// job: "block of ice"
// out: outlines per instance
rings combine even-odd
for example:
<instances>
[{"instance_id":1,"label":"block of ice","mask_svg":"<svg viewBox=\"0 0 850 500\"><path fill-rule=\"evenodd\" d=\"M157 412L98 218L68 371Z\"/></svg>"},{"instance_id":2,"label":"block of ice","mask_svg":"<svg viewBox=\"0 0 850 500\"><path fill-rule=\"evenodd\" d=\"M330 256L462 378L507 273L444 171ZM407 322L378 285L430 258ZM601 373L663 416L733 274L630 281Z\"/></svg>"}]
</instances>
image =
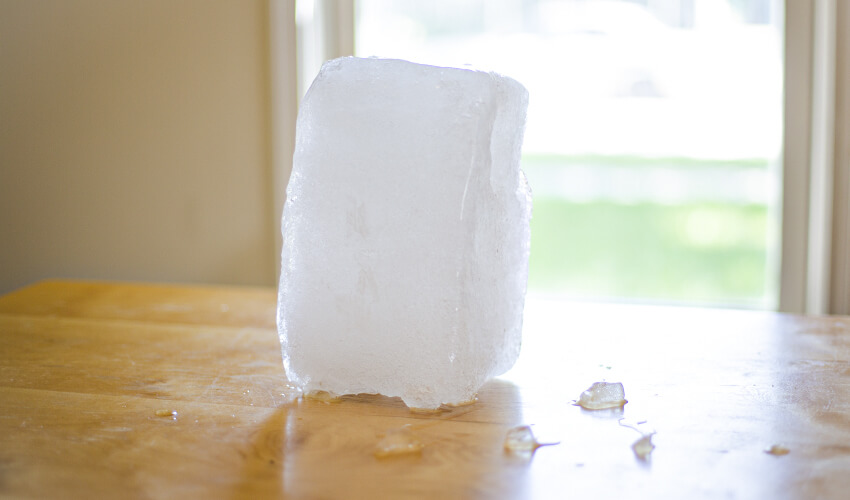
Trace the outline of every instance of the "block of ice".
<instances>
[{"instance_id":1,"label":"block of ice","mask_svg":"<svg viewBox=\"0 0 850 500\"><path fill-rule=\"evenodd\" d=\"M557 442L541 443L536 439L530 426L524 425L510 429L507 433L504 444L504 448L506 452L519 454L526 453L532 453L539 447L556 445L561 443Z\"/></svg>"},{"instance_id":2,"label":"block of ice","mask_svg":"<svg viewBox=\"0 0 850 500\"><path fill-rule=\"evenodd\" d=\"M278 308L278 326L287 377L306 392L321 390L332 394L375 393L401 397L409 407L430 408L472 400L484 381L509 369L518 357L527 273L531 196L519 163L528 94L518 82L503 76L474 70L427 66L399 60L344 58L325 63L303 100L298 116L294 162L282 219L283 246Z\"/></svg>"}]
</instances>

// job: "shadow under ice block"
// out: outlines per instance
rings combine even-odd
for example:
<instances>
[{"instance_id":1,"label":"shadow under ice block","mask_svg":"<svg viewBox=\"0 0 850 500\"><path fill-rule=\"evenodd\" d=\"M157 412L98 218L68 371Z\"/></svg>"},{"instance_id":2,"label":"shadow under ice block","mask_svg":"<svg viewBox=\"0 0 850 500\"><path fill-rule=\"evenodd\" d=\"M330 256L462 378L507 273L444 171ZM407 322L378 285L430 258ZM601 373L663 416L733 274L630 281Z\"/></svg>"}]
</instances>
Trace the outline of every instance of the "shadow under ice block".
<instances>
[{"instance_id":1,"label":"shadow under ice block","mask_svg":"<svg viewBox=\"0 0 850 500\"><path fill-rule=\"evenodd\" d=\"M369 393L398 396L410 407L430 408L469 401L487 380L508 370L519 356L528 267L531 194L519 165L528 96L523 86L506 76L468 69L435 67L388 59L341 58L325 63L303 100L298 117L294 163L282 219L283 246L278 308L278 326L287 377L306 392L326 391L334 395Z\"/></svg>"}]
</instances>

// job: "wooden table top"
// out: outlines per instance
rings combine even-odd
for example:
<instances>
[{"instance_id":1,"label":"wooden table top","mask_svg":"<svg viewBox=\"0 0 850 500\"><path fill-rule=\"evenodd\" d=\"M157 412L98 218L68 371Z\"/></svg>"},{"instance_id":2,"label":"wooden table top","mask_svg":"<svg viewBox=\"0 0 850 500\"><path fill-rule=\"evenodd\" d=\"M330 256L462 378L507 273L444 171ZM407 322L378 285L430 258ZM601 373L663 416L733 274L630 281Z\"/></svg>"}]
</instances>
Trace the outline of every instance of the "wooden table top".
<instances>
[{"instance_id":1,"label":"wooden table top","mask_svg":"<svg viewBox=\"0 0 850 500\"><path fill-rule=\"evenodd\" d=\"M526 309L523 352L513 371L484 385L475 404L432 414L411 413L399 400L375 396L348 396L335 404L300 399L284 378L275 325L275 291L270 289L189 287L56 281L40 283L0 297L0 497L242 498L269 497L314 498L432 497L437 498L618 498L849 498L850 483L850 317L815 318L756 312L561 302L530 297ZM570 404L592 381L622 381L629 401L622 410L588 411ZM374 450L382 435L406 425L425 444L422 453L377 459ZM560 441L526 456L506 453L502 447L507 430L528 423L542 441ZM644 421L655 430L655 449L647 461L637 458L630 447L641 435L621 423ZM785 455L769 455L763 450L779 443L791 451ZM177 411L177 417L156 416L161 412Z\"/></svg>"}]
</instances>

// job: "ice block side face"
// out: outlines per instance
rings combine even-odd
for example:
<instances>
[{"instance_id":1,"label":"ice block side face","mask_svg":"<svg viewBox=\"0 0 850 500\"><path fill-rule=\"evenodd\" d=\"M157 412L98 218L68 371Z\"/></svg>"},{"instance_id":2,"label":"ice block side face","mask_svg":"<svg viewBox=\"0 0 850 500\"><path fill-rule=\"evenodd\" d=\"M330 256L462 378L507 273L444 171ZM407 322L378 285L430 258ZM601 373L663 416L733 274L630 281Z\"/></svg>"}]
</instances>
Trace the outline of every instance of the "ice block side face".
<instances>
[{"instance_id":1,"label":"ice block side face","mask_svg":"<svg viewBox=\"0 0 850 500\"><path fill-rule=\"evenodd\" d=\"M469 400L487 379L511 368L519 352L527 267L531 197L518 164L528 96L523 86L508 78L477 71L426 66L397 60L345 58L326 62L304 99L298 117L294 162L283 215L283 253L278 308L278 325L287 377L306 391L323 390L336 394L375 393L401 397L409 407L427 408Z\"/></svg>"}]
</instances>

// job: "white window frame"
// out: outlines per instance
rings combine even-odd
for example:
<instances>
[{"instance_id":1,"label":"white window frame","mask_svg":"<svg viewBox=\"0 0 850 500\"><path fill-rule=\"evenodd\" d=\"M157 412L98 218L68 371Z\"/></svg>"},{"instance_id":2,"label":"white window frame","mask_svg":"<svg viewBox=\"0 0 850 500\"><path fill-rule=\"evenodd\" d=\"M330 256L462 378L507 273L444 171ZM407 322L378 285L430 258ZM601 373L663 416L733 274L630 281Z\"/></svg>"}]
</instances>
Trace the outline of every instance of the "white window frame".
<instances>
[{"instance_id":1,"label":"white window frame","mask_svg":"<svg viewBox=\"0 0 850 500\"><path fill-rule=\"evenodd\" d=\"M300 98L306 90L303 79L299 79L299 73L314 73L321 61L354 54L354 4L352 0L313 0L311 14L316 16L309 32L302 33L296 22L296 0L268 0L269 35L268 44L268 62L270 115L269 132L269 161L271 165L269 188L273 202L273 231L276 236L274 253L276 275L280 275L280 259L282 244L280 221L286 197L285 189L291 173L295 139L295 128ZM299 57L299 46L309 45L316 67L302 67Z\"/></svg>"},{"instance_id":2,"label":"white window frame","mask_svg":"<svg viewBox=\"0 0 850 500\"><path fill-rule=\"evenodd\" d=\"M850 4L836 0L785 0L785 69L782 240L782 260L780 276L780 310L785 312L819 314L850 314L850 164L850 140L848 99L850 40L845 30L837 29L850 23Z\"/></svg>"},{"instance_id":3,"label":"white window frame","mask_svg":"<svg viewBox=\"0 0 850 500\"><path fill-rule=\"evenodd\" d=\"M818 314L850 314L850 61L850 34L838 27L850 25L850 3L842 0L785 0L785 23L783 191L779 310L784 312ZM279 222L285 196L283 188L291 170L297 102L306 89L299 89L295 17L295 0L270 0L270 60L272 93L272 152L275 220ZM314 43L313 55L322 61L354 53L354 0L313 0L314 26L309 43ZM280 237L274 255L280 255Z\"/></svg>"}]
</instances>

